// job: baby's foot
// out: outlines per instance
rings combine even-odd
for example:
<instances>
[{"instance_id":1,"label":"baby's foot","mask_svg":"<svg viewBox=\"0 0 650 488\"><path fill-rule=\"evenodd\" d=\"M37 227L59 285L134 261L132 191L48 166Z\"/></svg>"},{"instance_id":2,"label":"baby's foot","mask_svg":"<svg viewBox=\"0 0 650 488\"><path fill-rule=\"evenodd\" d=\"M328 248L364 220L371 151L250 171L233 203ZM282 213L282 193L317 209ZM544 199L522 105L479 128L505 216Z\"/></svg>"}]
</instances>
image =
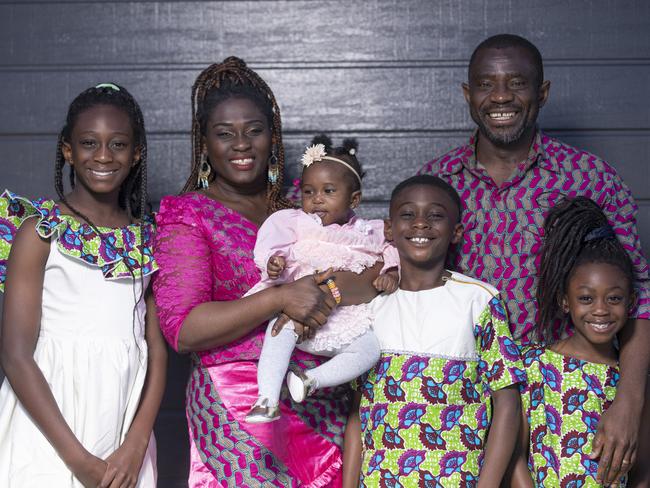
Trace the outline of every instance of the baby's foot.
<instances>
[{"instance_id":1,"label":"baby's foot","mask_svg":"<svg viewBox=\"0 0 650 488\"><path fill-rule=\"evenodd\" d=\"M278 405L272 406L268 406L268 399L264 398L259 398L245 417L246 422L255 424L271 422L280 419L280 411Z\"/></svg>"},{"instance_id":2,"label":"baby's foot","mask_svg":"<svg viewBox=\"0 0 650 488\"><path fill-rule=\"evenodd\" d=\"M302 370L296 368L291 370L287 375L286 382L292 399L297 403L303 402L307 396L311 395L318 387L316 379L308 377Z\"/></svg>"}]
</instances>

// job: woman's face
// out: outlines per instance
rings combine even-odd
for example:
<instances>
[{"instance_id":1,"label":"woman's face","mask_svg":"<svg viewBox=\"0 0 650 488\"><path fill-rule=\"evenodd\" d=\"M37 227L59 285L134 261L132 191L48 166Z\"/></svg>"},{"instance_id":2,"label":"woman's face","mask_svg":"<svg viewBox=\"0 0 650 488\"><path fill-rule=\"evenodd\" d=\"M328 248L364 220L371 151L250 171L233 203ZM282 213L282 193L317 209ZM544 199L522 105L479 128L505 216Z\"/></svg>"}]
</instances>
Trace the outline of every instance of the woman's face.
<instances>
[{"instance_id":1,"label":"woman's face","mask_svg":"<svg viewBox=\"0 0 650 488\"><path fill-rule=\"evenodd\" d=\"M209 160L219 182L235 188L253 187L266 184L268 159L271 151L271 131L266 117L253 101L245 98L231 98L223 101L214 108L208 120L203 142Z\"/></svg>"}]
</instances>

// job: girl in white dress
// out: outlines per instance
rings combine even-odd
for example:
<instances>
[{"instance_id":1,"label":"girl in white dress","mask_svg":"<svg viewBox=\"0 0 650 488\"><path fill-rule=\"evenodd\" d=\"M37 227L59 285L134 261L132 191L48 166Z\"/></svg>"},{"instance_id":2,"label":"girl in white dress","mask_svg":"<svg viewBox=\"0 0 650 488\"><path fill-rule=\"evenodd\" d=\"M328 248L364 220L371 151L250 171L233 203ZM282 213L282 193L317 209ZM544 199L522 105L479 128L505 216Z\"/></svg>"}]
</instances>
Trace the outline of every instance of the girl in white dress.
<instances>
[{"instance_id":1,"label":"girl in white dress","mask_svg":"<svg viewBox=\"0 0 650 488\"><path fill-rule=\"evenodd\" d=\"M102 84L84 91L72 102L57 146L55 180L58 202L44 199L30 201L6 191L0 198L0 289L5 291L0 358L6 379L0 391L0 485L4 488L53 487L154 487L156 483L155 444L151 433L165 384L166 351L157 323L155 310L147 285L155 267L150 248L153 226L145 214L146 190L146 142L143 119L139 106L125 89L113 84ZM69 164L71 191L64 195L63 167Z\"/></svg>"}]
</instances>

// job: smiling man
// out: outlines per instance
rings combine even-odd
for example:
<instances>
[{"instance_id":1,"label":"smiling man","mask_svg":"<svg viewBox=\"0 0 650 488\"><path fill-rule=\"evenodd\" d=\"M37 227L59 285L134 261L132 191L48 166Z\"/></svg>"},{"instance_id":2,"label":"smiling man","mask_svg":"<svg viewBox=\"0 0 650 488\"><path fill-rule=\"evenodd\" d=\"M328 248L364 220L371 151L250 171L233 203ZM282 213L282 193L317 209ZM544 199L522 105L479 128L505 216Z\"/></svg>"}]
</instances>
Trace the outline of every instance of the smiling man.
<instances>
[{"instance_id":1,"label":"smiling man","mask_svg":"<svg viewBox=\"0 0 650 488\"><path fill-rule=\"evenodd\" d=\"M456 265L460 271L490 283L501 291L507 304L513 337L524 344L539 340L536 330L537 305L536 296L543 222L549 208L565 197L586 196L600 204L635 265L638 302L631 314L632 319L620 335L621 346L620 361L622 375L616 399L599 424L594 444L594 453L599 455L599 479L614 480L634 462L647 373L650 360L650 300L648 268L637 234L636 219L637 208L627 187L612 167L598 157L567 145L543 133L536 125L537 115L549 97L550 81L544 81L542 58L537 48L527 40L516 35L502 34L485 39L472 53L468 71L468 80L462 87L472 118L478 127L466 145L454 149L425 165L419 172L441 176L457 190L463 203L463 222L465 233ZM564 332L558 327L555 334L558 338Z\"/></svg>"}]
</instances>

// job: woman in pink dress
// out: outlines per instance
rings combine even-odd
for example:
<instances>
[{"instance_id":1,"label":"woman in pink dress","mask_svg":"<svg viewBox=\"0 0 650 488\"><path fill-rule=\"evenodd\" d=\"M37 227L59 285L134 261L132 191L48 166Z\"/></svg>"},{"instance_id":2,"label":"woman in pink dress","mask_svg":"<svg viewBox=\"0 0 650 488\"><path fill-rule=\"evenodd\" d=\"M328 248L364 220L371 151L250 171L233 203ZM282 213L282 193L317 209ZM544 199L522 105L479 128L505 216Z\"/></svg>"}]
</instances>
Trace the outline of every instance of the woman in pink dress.
<instances>
[{"instance_id":1,"label":"woman in pink dress","mask_svg":"<svg viewBox=\"0 0 650 488\"><path fill-rule=\"evenodd\" d=\"M155 255L160 269L153 286L163 332L172 347L181 352L191 352L194 362L187 390L186 409L191 441L191 463L189 481L191 487L239 486L334 487L341 485L341 448L347 405L345 390L326 390L301 404L290 405L285 391L281 400L282 420L269 424L255 425L244 422L244 417L257 396L257 365L267 320L281 312L312 331L323 324L336 303L326 286L317 286L323 276L310 276L242 298L260 278L252 256L258 228L271 212L291 206L281 195L284 153L282 144L280 113L272 93L267 84L240 59L232 57L201 72L192 89L193 127L193 168L180 196L164 197L157 218L158 230ZM357 278L336 273L345 304L360 303L374 293L371 283L379 269L373 269ZM302 369L319 365L319 359L297 350L292 361Z\"/></svg>"}]
</instances>

